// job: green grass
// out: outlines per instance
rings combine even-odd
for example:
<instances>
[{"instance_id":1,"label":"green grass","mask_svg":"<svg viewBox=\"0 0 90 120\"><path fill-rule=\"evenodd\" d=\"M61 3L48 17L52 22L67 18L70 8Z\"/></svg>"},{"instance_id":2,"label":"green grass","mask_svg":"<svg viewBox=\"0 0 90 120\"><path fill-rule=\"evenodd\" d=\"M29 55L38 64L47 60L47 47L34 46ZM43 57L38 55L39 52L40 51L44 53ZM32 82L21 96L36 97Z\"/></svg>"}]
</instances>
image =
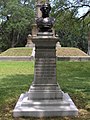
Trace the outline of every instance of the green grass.
<instances>
[{"instance_id":1,"label":"green grass","mask_svg":"<svg viewBox=\"0 0 90 120\"><path fill-rule=\"evenodd\" d=\"M16 48L11 48L1 53L0 56L31 56L32 50L32 48L23 47L20 47ZM57 48L57 53L56 51L57 56L88 56L88 55L79 49L78 48L66 47L61 47Z\"/></svg>"},{"instance_id":2,"label":"green grass","mask_svg":"<svg viewBox=\"0 0 90 120\"><path fill-rule=\"evenodd\" d=\"M0 56L31 56L32 50L32 48L23 47L20 47L16 48L11 48L1 53Z\"/></svg>"},{"instance_id":3,"label":"green grass","mask_svg":"<svg viewBox=\"0 0 90 120\"><path fill-rule=\"evenodd\" d=\"M6 62L0 62L0 120L90 120L90 62L57 62L57 79L61 87L64 92L68 92L71 97L75 103L79 110L79 116L77 117L66 117L44 118L28 118L30 119L22 118L16 118L16 119L12 117L12 112L20 94L25 92L28 91L29 87L31 84L33 79L34 73L34 63L32 62L17 62L10 61Z\"/></svg>"},{"instance_id":4,"label":"green grass","mask_svg":"<svg viewBox=\"0 0 90 120\"><path fill-rule=\"evenodd\" d=\"M86 105L88 105L90 102L90 62L58 62L57 73L57 78L60 85L61 83L61 87L63 91L67 92L71 95L78 107L79 108L84 109ZM75 98L76 96L76 100Z\"/></svg>"},{"instance_id":5,"label":"green grass","mask_svg":"<svg viewBox=\"0 0 90 120\"><path fill-rule=\"evenodd\" d=\"M77 48L69 47L60 47L59 49L58 47L56 54L57 52L57 56L88 56L86 53L81 50Z\"/></svg>"},{"instance_id":6,"label":"green grass","mask_svg":"<svg viewBox=\"0 0 90 120\"><path fill-rule=\"evenodd\" d=\"M32 80L33 80L33 62L0 62L0 94L1 92L0 97L0 104L4 104L5 102L11 100L9 99L13 99L17 97L18 93L20 94L20 91L25 92L26 88L30 86L28 85L30 85Z\"/></svg>"}]
</instances>

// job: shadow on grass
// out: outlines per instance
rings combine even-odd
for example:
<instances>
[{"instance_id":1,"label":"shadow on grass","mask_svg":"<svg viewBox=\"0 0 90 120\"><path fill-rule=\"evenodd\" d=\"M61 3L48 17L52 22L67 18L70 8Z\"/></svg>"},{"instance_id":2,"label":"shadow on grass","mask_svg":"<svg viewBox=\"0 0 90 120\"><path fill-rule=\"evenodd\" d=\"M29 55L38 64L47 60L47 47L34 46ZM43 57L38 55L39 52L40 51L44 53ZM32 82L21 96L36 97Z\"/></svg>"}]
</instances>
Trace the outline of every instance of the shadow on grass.
<instances>
[{"instance_id":1,"label":"shadow on grass","mask_svg":"<svg viewBox=\"0 0 90 120\"><path fill-rule=\"evenodd\" d=\"M4 104L5 106L5 104L10 102L16 99L18 98L16 97L19 97L21 93L28 91L29 87L33 80L33 73L31 76L30 74L26 75L23 74L19 75L21 74L18 74L14 75L7 76L4 78L0 79L0 106Z\"/></svg>"},{"instance_id":2,"label":"shadow on grass","mask_svg":"<svg viewBox=\"0 0 90 120\"><path fill-rule=\"evenodd\" d=\"M69 93L69 94L73 100L74 100L77 107L81 109L84 109L86 105L90 102L90 62L57 62L57 81L58 81L60 85L62 90L65 92Z\"/></svg>"},{"instance_id":3,"label":"shadow on grass","mask_svg":"<svg viewBox=\"0 0 90 120\"><path fill-rule=\"evenodd\" d=\"M23 93L29 90L29 88L33 80L33 74L26 74L28 75L21 74L18 74L14 75L10 75L9 77L9 75L5 77L1 78L0 79L0 120L13 120L12 115L12 110L13 110L16 103L18 99L21 94L22 93Z\"/></svg>"},{"instance_id":4,"label":"shadow on grass","mask_svg":"<svg viewBox=\"0 0 90 120\"><path fill-rule=\"evenodd\" d=\"M80 112L79 116L77 117L66 117L60 118L62 117L50 118L17 118L13 118L12 115L12 110L13 110L16 103L20 94L25 92L28 91L31 84L33 80L33 74L17 74L15 75L7 76L4 78L5 77L0 78L0 120L90 120L90 114L87 110L87 112ZM64 68L60 66L61 67L59 71L59 65L58 67L57 76L59 84L61 84L61 87L64 92L68 92L78 108L80 109L84 109L85 111L85 107L88 102L90 99L90 73L88 69L88 71L81 69L80 65L79 68L80 69L77 73L77 68L71 66L71 64L72 63L67 63L70 64L68 67L64 67ZM69 72L70 67L72 67L71 71ZM84 71L81 71L82 70Z\"/></svg>"}]
</instances>

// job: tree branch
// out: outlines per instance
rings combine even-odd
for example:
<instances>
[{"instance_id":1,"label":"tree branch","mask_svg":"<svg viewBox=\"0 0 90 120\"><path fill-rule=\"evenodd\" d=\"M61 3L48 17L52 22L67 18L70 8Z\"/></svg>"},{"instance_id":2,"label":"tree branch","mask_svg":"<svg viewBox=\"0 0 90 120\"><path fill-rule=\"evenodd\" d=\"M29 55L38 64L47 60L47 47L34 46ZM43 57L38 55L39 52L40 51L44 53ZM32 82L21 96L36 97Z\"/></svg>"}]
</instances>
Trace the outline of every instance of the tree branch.
<instances>
[{"instance_id":1,"label":"tree branch","mask_svg":"<svg viewBox=\"0 0 90 120\"><path fill-rule=\"evenodd\" d=\"M26 0L24 2L24 6L27 1L28 0Z\"/></svg>"},{"instance_id":2,"label":"tree branch","mask_svg":"<svg viewBox=\"0 0 90 120\"><path fill-rule=\"evenodd\" d=\"M77 8L86 7L90 7L90 5L88 5L82 4L84 5L75 6L73 5L65 8L63 9L67 10L71 8Z\"/></svg>"},{"instance_id":3,"label":"tree branch","mask_svg":"<svg viewBox=\"0 0 90 120\"><path fill-rule=\"evenodd\" d=\"M87 14L86 12L83 16L82 15L79 19L83 18L81 19L86 19L84 18L90 14L90 10L88 12L87 10Z\"/></svg>"}]
</instances>

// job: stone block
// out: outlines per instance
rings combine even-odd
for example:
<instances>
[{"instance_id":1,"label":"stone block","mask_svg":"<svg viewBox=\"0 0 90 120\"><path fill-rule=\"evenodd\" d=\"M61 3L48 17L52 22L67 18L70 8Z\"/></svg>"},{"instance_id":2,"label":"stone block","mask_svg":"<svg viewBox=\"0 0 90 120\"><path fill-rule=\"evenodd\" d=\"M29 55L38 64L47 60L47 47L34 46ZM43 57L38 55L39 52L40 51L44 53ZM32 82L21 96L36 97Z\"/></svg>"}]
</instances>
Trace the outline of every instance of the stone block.
<instances>
[{"instance_id":1,"label":"stone block","mask_svg":"<svg viewBox=\"0 0 90 120\"><path fill-rule=\"evenodd\" d=\"M43 100L56 99L62 99L62 92L60 90L56 91L54 91L50 90L52 91L44 90L45 91L41 90L39 91L30 91L28 97L29 100Z\"/></svg>"},{"instance_id":2,"label":"stone block","mask_svg":"<svg viewBox=\"0 0 90 120\"><path fill-rule=\"evenodd\" d=\"M63 93L63 98L62 100L58 99L60 100L40 100L38 101L28 100L28 93L24 93L26 94L21 94L21 95L17 103L13 112L13 116L16 117L23 117L21 116L28 117L48 117L63 116L77 116L78 114L78 110L71 99L67 93Z\"/></svg>"}]
</instances>

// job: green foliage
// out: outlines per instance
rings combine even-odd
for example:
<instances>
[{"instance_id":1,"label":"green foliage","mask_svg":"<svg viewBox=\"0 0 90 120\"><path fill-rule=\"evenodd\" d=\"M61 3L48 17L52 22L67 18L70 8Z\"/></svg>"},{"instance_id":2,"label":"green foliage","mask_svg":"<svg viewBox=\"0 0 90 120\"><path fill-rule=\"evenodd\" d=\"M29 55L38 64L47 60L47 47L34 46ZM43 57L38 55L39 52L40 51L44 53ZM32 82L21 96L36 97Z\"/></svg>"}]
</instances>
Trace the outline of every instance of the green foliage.
<instances>
[{"instance_id":1,"label":"green foliage","mask_svg":"<svg viewBox=\"0 0 90 120\"><path fill-rule=\"evenodd\" d=\"M56 18L55 27L56 31L58 34L60 38L61 45L65 47L67 46L70 47L77 47L86 52L87 52L88 45L87 47L88 32L90 31L89 23L90 25L90 12L89 10L90 4L89 0L83 0L79 2L76 0L70 1L72 0L50 0L50 1L52 4L52 9L51 16L55 17ZM5 50L11 47L21 46L25 46L26 42L27 35L30 33L31 33L31 26L34 21L34 20L35 0L0 0L0 18L3 20L0 26L0 48L1 50ZM88 7L88 12L83 15L79 18L78 15L78 8Z\"/></svg>"},{"instance_id":2,"label":"green foliage","mask_svg":"<svg viewBox=\"0 0 90 120\"><path fill-rule=\"evenodd\" d=\"M67 46L68 47L77 47L86 52L87 52L88 44L87 42L88 40L89 25L90 21L89 12L88 12L83 16L81 16L81 20L78 16L78 9L84 6L89 6L88 1L84 3L83 1L83 6L81 2L79 3L75 0L71 2L66 0L55 0L54 2L53 0L52 15L52 16L56 18L55 27L56 31L58 34L60 38L61 45L65 47Z\"/></svg>"},{"instance_id":3,"label":"green foliage","mask_svg":"<svg viewBox=\"0 0 90 120\"><path fill-rule=\"evenodd\" d=\"M65 46L69 47L73 47L71 46L79 48L84 51L87 52L87 38L85 38L87 35L87 31L85 31L85 27L84 27L82 22L78 20L79 19L75 17L71 11L66 11L68 12L63 12L62 15L57 18L56 23L56 29L59 35L60 39L61 45L67 47Z\"/></svg>"},{"instance_id":4,"label":"green foliage","mask_svg":"<svg viewBox=\"0 0 90 120\"><path fill-rule=\"evenodd\" d=\"M0 42L1 43L5 43L0 45L3 45L1 46L0 46L1 48L6 49L11 47L20 46L24 46L26 42L26 38L29 33L31 33L31 26L33 22L34 18L34 11L32 7L32 4L27 1L27 4L24 3L17 0L7 0L9 1L4 1L3 5L1 6L2 8L1 12L0 10L1 17L3 21L1 25L1 28L2 38Z\"/></svg>"}]
</instances>

